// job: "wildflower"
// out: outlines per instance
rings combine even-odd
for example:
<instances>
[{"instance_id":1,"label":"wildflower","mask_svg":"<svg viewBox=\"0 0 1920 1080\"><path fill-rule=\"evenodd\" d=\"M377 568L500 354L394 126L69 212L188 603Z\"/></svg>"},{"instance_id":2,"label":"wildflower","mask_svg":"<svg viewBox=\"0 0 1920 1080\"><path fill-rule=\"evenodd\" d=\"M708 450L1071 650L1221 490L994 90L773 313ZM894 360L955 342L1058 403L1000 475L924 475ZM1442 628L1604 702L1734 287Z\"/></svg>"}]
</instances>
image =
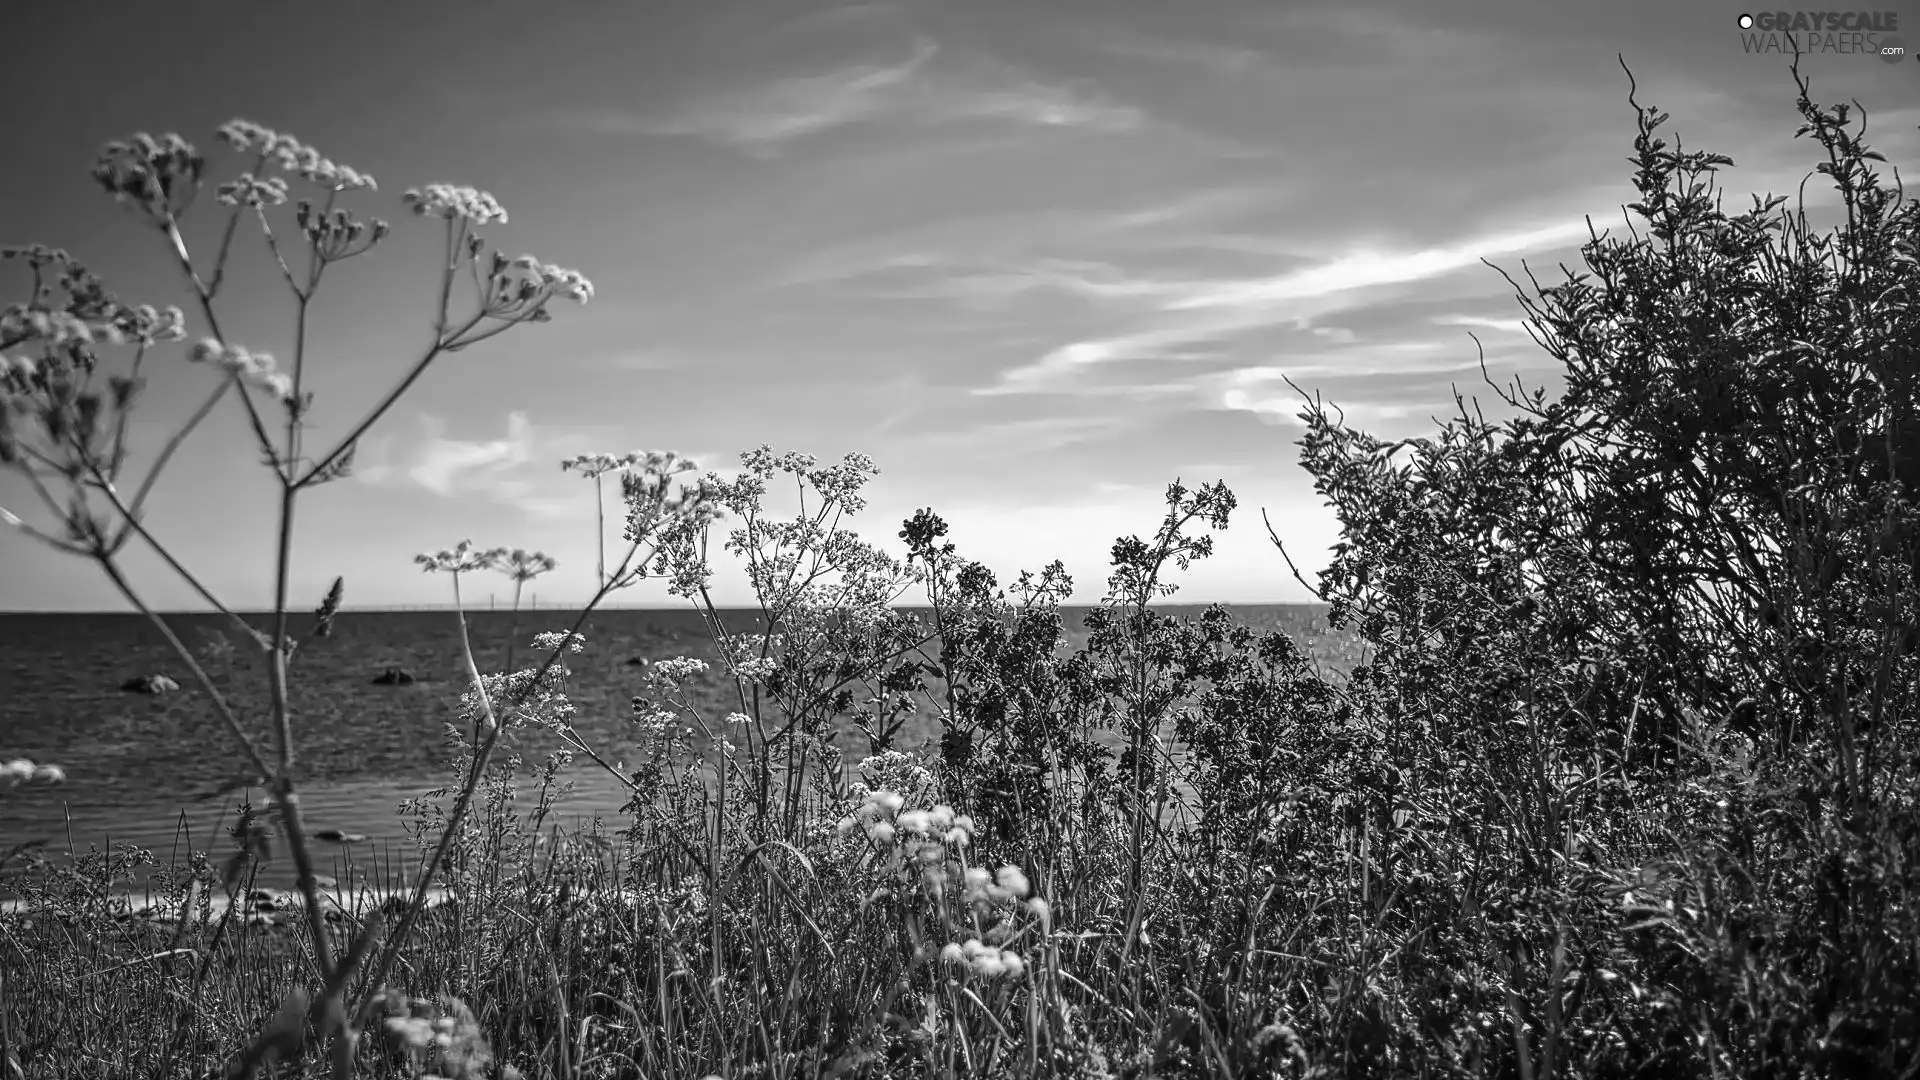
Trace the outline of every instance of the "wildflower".
<instances>
[{"instance_id":1,"label":"wildflower","mask_svg":"<svg viewBox=\"0 0 1920 1080\"><path fill-rule=\"evenodd\" d=\"M430 184L423 188L410 189L403 194L403 201L414 214L425 217L438 217L450 220L463 219L475 227L497 221L505 224L508 215L491 194L471 187L442 184Z\"/></svg>"},{"instance_id":2,"label":"wildflower","mask_svg":"<svg viewBox=\"0 0 1920 1080\"><path fill-rule=\"evenodd\" d=\"M445 571L455 573L476 571L489 568L493 562L493 553L476 551L470 540L463 540L453 550L443 550L437 553L416 555L414 561L423 566L425 572Z\"/></svg>"},{"instance_id":3,"label":"wildflower","mask_svg":"<svg viewBox=\"0 0 1920 1080\"><path fill-rule=\"evenodd\" d=\"M94 329L89 323L68 311L51 311L43 309L28 309L21 305L12 305L0 314L0 336L29 340L40 340L56 346L93 343L95 339Z\"/></svg>"},{"instance_id":4,"label":"wildflower","mask_svg":"<svg viewBox=\"0 0 1920 1080\"><path fill-rule=\"evenodd\" d=\"M561 467L563 471L579 471L589 479L626 466L627 461L612 455L601 453L600 454L582 455L563 461Z\"/></svg>"},{"instance_id":5,"label":"wildflower","mask_svg":"<svg viewBox=\"0 0 1920 1080\"><path fill-rule=\"evenodd\" d=\"M494 551L500 570L517 582L528 581L557 567L557 560L543 552L501 548Z\"/></svg>"},{"instance_id":6,"label":"wildflower","mask_svg":"<svg viewBox=\"0 0 1920 1080\"><path fill-rule=\"evenodd\" d=\"M91 171L96 182L117 201L133 205L158 226L168 226L184 213L199 189L204 158L178 134L169 133L157 140L145 133L138 133L127 140L110 142L103 149Z\"/></svg>"},{"instance_id":7,"label":"wildflower","mask_svg":"<svg viewBox=\"0 0 1920 1080\"><path fill-rule=\"evenodd\" d=\"M586 644L584 635L562 631L536 633L532 644L536 650L552 652L564 647L569 651L576 654L583 652Z\"/></svg>"},{"instance_id":8,"label":"wildflower","mask_svg":"<svg viewBox=\"0 0 1920 1080\"><path fill-rule=\"evenodd\" d=\"M434 1065L433 1074L456 1080L478 1080L490 1071L492 1053L473 1014L459 999L444 995L432 1001L390 994L387 1002L389 1014L384 1024L393 1048L411 1059L417 1073L425 1071L429 1061Z\"/></svg>"},{"instance_id":9,"label":"wildflower","mask_svg":"<svg viewBox=\"0 0 1920 1080\"><path fill-rule=\"evenodd\" d=\"M335 192L360 189L377 190L377 185L373 178L348 166L340 165L326 158L312 147L301 143L291 137L282 135L271 152L275 162L282 170L294 174L321 188Z\"/></svg>"},{"instance_id":10,"label":"wildflower","mask_svg":"<svg viewBox=\"0 0 1920 1080\"><path fill-rule=\"evenodd\" d=\"M184 314L176 305L162 310L146 304L138 307L122 307L109 319L100 325L100 329L106 338L116 344L131 343L144 346L163 341L177 341L185 337Z\"/></svg>"},{"instance_id":11,"label":"wildflower","mask_svg":"<svg viewBox=\"0 0 1920 1080\"><path fill-rule=\"evenodd\" d=\"M345 208L338 208L329 213L318 212L310 201L302 200L296 206L296 223L318 255L326 261L341 261L365 252L384 239L389 231L389 223L376 218L368 225L357 220Z\"/></svg>"},{"instance_id":12,"label":"wildflower","mask_svg":"<svg viewBox=\"0 0 1920 1080\"><path fill-rule=\"evenodd\" d=\"M1051 912L1049 903L1043 898L1036 896L1026 901L1030 912L1039 920L1043 934L1051 931Z\"/></svg>"},{"instance_id":13,"label":"wildflower","mask_svg":"<svg viewBox=\"0 0 1920 1080\"><path fill-rule=\"evenodd\" d=\"M593 288L590 281L578 271L540 262L532 256L525 255L510 260L495 253L482 304L483 312L494 318L510 321L544 321L548 316L545 310L547 303L556 296L584 304L592 298Z\"/></svg>"},{"instance_id":14,"label":"wildflower","mask_svg":"<svg viewBox=\"0 0 1920 1080\"><path fill-rule=\"evenodd\" d=\"M663 735L675 720L675 714L670 711L654 708L650 709L643 707L640 701L635 699L635 724L648 734L656 736Z\"/></svg>"},{"instance_id":15,"label":"wildflower","mask_svg":"<svg viewBox=\"0 0 1920 1080\"><path fill-rule=\"evenodd\" d=\"M217 201L223 205L257 207L282 205L287 201L288 195L286 181L278 177L256 178L252 173L243 173L234 180L221 185L217 190Z\"/></svg>"},{"instance_id":16,"label":"wildflower","mask_svg":"<svg viewBox=\"0 0 1920 1080\"><path fill-rule=\"evenodd\" d=\"M227 344L213 338L204 338L191 348L188 355L190 361L198 363L211 362L247 382L265 388L283 401L292 401L293 387L291 376L276 370L277 362L271 353L251 351L241 346Z\"/></svg>"},{"instance_id":17,"label":"wildflower","mask_svg":"<svg viewBox=\"0 0 1920 1080\"><path fill-rule=\"evenodd\" d=\"M1030 893L1030 885L1022 870L1018 866L1004 865L996 872L996 881L1001 887L1017 899L1023 899Z\"/></svg>"},{"instance_id":18,"label":"wildflower","mask_svg":"<svg viewBox=\"0 0 1920 1080\"><path fill-rule=\"evenodd\" d=\"M770 657L738 661L734 666L736 673L744 680L756 683L763 683L772 676L779 666L778 661Z\"/></svg>"},{"instance_id":19,"label":"wildflower","mask_svg":"<svg viewBox=\"0 0 1920 1080\"><path fill-rule=\"evenodd\" d=\"M1025 962L1018 954L1008 950L998 949L974 938L961 944L957 949L962 961L978 976L989 979L1003 977L1017 980L1024 976ZM943 957L953 955L943 948Z\"/></svg>"},{"instance_id":20,"label":"wildflower","mask_svg":"<svg viewBox=\"0 0 1920 1080\"><path fill-rule=\"evenodd\" d=\"M276 133L260 124L237 118L218 128L217 135L231 148L242 151L258 148L264 150L272 145L277 138Z\"/></svg>"},{"instance_id":21,"label":"wildflower","mask_svg":"<svg viewBox=\"0 0 1920 1080\"><path fill-rule=\"evenodd\" d=\"M658 661L650 665L646 678L648 684L658 689L676 688L687 679L706 672L709 666L704 660L682 656Z\"/></svg>"}]
</instances>

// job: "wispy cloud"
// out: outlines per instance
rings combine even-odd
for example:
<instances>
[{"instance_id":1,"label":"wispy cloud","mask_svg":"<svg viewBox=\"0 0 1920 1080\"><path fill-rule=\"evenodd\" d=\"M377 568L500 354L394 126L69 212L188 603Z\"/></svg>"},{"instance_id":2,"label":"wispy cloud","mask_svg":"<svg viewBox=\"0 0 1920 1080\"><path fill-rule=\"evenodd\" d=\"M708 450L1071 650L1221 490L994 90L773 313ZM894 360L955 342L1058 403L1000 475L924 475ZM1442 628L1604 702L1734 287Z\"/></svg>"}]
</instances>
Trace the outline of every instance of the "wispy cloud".
<instances>
[{"instance_id":1,"label":"wispy cloud","mask_svg":"<svg viewBox=\"0 0 1920 1080\"><path fill-rule=\"evenodd\" d=\"M771 152L788 141L871 118L889 107L888 97L909 82L938 52L935 44L921 41L908 59L892 65L857 64L821 74L789 77L699 105L651 127L651 133L701 136L756 152Z\"/></svg>"},{"instance_id":2,"label":"wispy cloud","mask_svg":"<svg viewBox=\"0 0 1920 1080\"><path fill-rule=\"evenodd\" d=\"M1559 247L1589 235L1584 221L1562 223L1471 238L1450 246L1397 255L1364 250L1287 274L1240 280L1171 283L1154 290L1162 294L1154 324L1131 334L1070 342L1027 364L1005 372L996 382L974 392L986 395L1059 391L1084 378L1090 368L1126 360L1179 359L1195 347L1257 330L1288 325L1306 330L1316 318L1357 304L1355 294L1437 278L1480 263L1481 259Z\"/></svg>"},{"instance_id":3,"label":"wispy cloud","mask_svg":"<svg viewBox=\"0 0 1920 1080\"><path fill-rule=\"evenodd\" d=\"M1115 101L1088 85L1035 79L1006 64L974 58L936 69L934 61L944 52L935 42L922 38L905 59L892 63L857 62L819 73L784 77L701 98L666 115L614 108L588 108L568 112L557 119L571 127L608 134L692 136L724 144L758 156L772 157L794 142L835 129L890 118L921 124L973 120L1106 132L1131 131L1147 123L1144 111Z\"/></svg>"},{"instance_id":4,"label":"wispy cloud","mask_svg":"<svg viewBox=\"0 0 1920 1080\"><path fill-rule=\"evenodd\" d=\"M1489 329L1522 336L1528 335L1528 322L1524 319L1504 319L1462 315L1451 315L1434 318L1434 322L1439 325Z\"/></svg>"},{"instance_id":5,"label":"wispy cloud","mask_svg":"<svg viewBox=\"0 0 1920 1080\"><path fill-rule=\"evenodd\" d=\"M567 499L546 468L535 468L561 459L551 440L539 433L526 412L514 411L505 418L505 435L489 439L465 439L448 436L446 420L433 414L420 417L420 435L410 440L393 434L365 440L354 476L360 483L380 487L412 487L443 498L475 498L512 504L533 516L545 518L571 516L586 505L578 498ZM576 441L565 436L560 442Z\"/></svg>"}]
</instances>

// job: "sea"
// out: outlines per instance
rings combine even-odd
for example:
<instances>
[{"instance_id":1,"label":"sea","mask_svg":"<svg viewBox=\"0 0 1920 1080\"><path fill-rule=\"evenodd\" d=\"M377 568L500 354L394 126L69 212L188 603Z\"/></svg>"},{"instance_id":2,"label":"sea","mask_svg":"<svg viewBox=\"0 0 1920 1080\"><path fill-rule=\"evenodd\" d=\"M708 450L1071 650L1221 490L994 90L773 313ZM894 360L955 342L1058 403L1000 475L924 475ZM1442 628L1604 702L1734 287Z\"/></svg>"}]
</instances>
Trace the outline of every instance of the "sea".
<instances>
[{"instance_id":1,"label":"sea","mask_svg":"<svg viewBox=\"0 0 1920 1080\"><path fill-rule=\"evenodd\" d=\"M192 852L226 853L241 807L268 805L231 729L158 627L134 613L0 613L0 764L19 758L62 768L63 782L0 783L0 858L0 895L19 872L27 849L60 864L81 853L133 845L163 864L183 862ZM466 681L459 615L452 610L346 611L337 614L328 637L313 637L311 615L295 615L289 631L302 639L289 664L296 775L307 828L354 838L345 845L318 844L321 867L340 873L405 874L419 857L400 804L453 784L450 731ZM576 728L609 763L637 762L644 749L631 721L645 662L679 656L717 660L708 621L692 609L618 609L593 612L581 629L587 650L567 660ZM276 767L280 756L261 652L228 617L210 612L163 616L171 632L190 649L250 738ZM577 611L472 611L465 615L469 644L484 673L526 666L534 632L569 629ZM580 756L559 775L573 789L557 801L551 823L575 829L599 820L610 831L624 826L628 787L605 769ZM1225 605L1237 622L1286 632L1326 666L1339 669L1352 655L1350 639L1328 631L1320 604ZM738 708L729 684L710 677L688 685L692 703L711 716ZM530 770L561 744L547 732L530 732L509 748ZM1063 608L1064 651L1085 642L1087 608ZM730 634L762 631L758 610L723 610L718 614ZM850 766L867 756L866 738L851 724L842 724L838 741ZM178 691L145 695L122 687L147 674L178 682ZM916 750L938 736L932 720L904 730L897 747ZM291 866L282 852L263 871L279 885L292 882ZM1205 606L1154 605L1171 616L1196 616ZM404 671L413 681L384 684L376 680L389 669ZM266 628L271 616L242 613L249 625Z\"/></svg>"}]
</instances>

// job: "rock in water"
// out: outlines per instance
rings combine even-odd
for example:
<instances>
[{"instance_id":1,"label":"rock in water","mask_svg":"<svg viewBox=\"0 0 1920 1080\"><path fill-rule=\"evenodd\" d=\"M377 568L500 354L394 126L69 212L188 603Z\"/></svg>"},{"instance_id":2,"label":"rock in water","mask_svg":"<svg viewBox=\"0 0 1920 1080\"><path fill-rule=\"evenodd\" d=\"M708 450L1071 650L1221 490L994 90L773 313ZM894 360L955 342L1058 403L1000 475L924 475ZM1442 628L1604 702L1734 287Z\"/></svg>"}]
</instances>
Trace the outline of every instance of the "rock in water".
<instances>
[{"instance_id":1,"label":"rock in water","mask_svg":"<svg viewBox=\"0 0 1920 1080\"><path fill-rule=\"evenodd\" d=\"M179 690L179 684L167 676L155 674L148 674L131 679L121 685L122 691L153 695L167 693Z\"/></svg>"},{"instance_id":2,"label":"rock in water","mask_svg":"<svg viewBox=\"0 0 1920 1080\"><path fill-rule=\"evenodd\" d=\"M389 667L370 681L375 685L407 685L415 682L417 678L402 668Z\"/></svg>"}]
</instances>

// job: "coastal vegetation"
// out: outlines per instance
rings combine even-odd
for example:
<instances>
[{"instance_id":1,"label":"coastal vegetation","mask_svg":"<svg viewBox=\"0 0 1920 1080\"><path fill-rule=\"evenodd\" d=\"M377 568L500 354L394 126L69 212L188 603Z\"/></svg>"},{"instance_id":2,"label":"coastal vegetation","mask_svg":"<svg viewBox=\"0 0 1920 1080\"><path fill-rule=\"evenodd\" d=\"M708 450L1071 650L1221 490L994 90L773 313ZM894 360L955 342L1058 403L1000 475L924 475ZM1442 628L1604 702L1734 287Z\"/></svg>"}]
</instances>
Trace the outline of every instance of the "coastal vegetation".
<instances>
[{"instance_id":1,"label":"coastal vegetation","mask_svg":"<svg viewBox=\"0 0 1920 1080\"><path fill-rule=\"evenodd\" d=\"M425 870L393 903L362 911L331 905L314 869L326 826L302 817L286 672L325 642L341 596L297 602L285 589L297 495L347 473L356 442L435 357L547 317L550 301L592 296L579 273L491 252L479 231L505 214L483 191L437 186L407 193L407 206L440 227L447 260L432 345L349 437L319 452L302 445L304 321L323 273L383 241L388 228L345 209L372 181L281 134L238 121L221 132L251 169L217 189L225 217L211 262L191 254L180 227L207 161L177 136L111 144L94 175L176 251L217 387L129 493L123 432L149 348L184 335L185 315L123 305L64 251L8 249L32 276L32 298L0 316L0 460L45 500L51 526L9 514L12 526L94 563L163 630L120 567L127 543L166 549L141 523L153 479L207 411L234 396L281 483L280 586L269 626L229 620L268 677L264 719L232 710L199 653L174 637L189 682L273 800L236 827L232 843L167 868L161 919L118 918L98 885L133 869L109 851L26 876L26 909L0 920L0 1071L22 1076L863 1077L1891 1077L1920 1075L1920 514L1919 210L1882 177L1852 108L1818 106L1797 74L1799 129L1844 219L1824 235L1780 195L1725 213L1714 176L1733 162L1662 139L1663 113L1637 103L1628 236L1594 233L1581 273L1514 291L1564 382L1560 392L1493 385L1512 417L1492 423L1464 400L1436 434L1389 444L1308 397L1298 458L1343 529L1330 565L1305 584L1363 649L1348 671L1328 672L1286 634L1157 607L1239 509L1226 484L1170 484L1156 529L1114 542L1107 596L1076 648L1058 649L1071 578L1057 561L1006 582L956 548L933 508L915 513L884 546L848 530L875 463L753 449L730 481L663 451L577 460L568 468L620 484L621 538L602 558L601 591L659 587L706 613L718 664L662 654L635 668L631 722L651 753L615 762L580 731L567 696L569 659L595 647L587 619L539 632L523 665L483 670L459 614L463 695L447 702L448 787L413 806ZM221 337L217 304L227 253L240 227L261 228L298 302L291 367ZM632 791L621 827L548 840L551 796L570 766L604 769ZM460 545L419 558L458 598L473 573L538 573L541 556ZM762 606L757 630L728 625L707 591L718 561L742 563ZM253 918L246 890L264 859L297 868L291 919ZM691 703L685 686L710 673L728 694L724 712ZM473 271L475 313L452 312L453 283ZM562 744L535 762L517 752L534 731ZM903 741L909 715L935 738Z\"/></svg>"}]
</instances>

